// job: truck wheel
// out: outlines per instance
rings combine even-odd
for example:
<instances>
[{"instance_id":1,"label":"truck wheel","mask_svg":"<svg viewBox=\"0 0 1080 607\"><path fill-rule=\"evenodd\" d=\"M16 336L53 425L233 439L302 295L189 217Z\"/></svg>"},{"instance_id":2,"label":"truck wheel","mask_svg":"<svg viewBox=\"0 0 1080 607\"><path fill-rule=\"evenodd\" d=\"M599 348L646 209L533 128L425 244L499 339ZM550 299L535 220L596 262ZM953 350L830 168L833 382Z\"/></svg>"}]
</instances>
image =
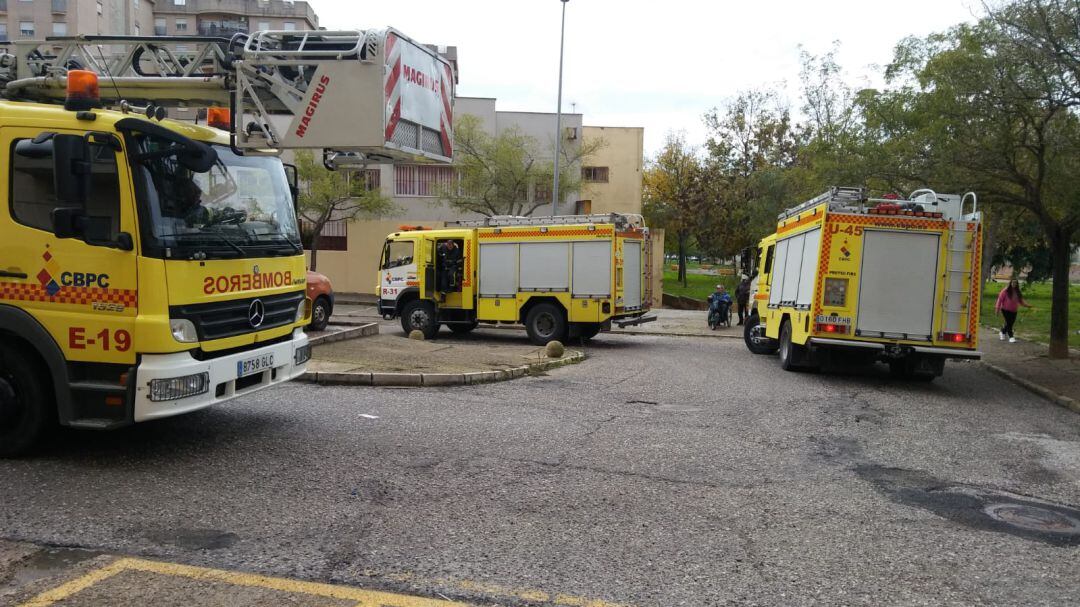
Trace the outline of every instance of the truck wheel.
<instances>
[{"instance_id":1,"label":"truck wheel","mask_svg":"<svg viewBox=\"0 0 1080 607\"><path fill-rule=\"evenodd\" d=\"M310 325L311 330L316 331L321 331L325 329L329 322L330 312L329 301L324 297L319 296L315 301L312 307L312 313Z\"/></svg>"},{"instance_id":2,"label":"truck wheel","mask_svg":"<svg viewBox=\"0 0 1080 607\"><path fill-rule=\"evenodd\" d=\"M414 330L420 330L424 335L425 339L433 339L437 334L439 328L436 309L431 302L420 300L413 300L406 304L401 314L401 325L407 336Z\"/></svg>"},{"instance_id":3,"label":"truck wheel","mask_svg":"<svg viewBox=\"0 0 1080 607\"><path fill-rule=\"evenodd\" d=\"M52 424L55 412L53 396L45 377L25 355L12 347L0 344L0 456L12 456L24 453L35 444Z\"/></svg>"},{"instance_id":4,"label":"truck wheel","mask_svg":"<svg viewBox=\"0 0 1080 607\"><path fill-rule=\"evenodd\" d=\"M776 353L779 346L776 340L771 339L765 336L764 327L760 322L759 316L755 313L748 318L744 324L744 340L748 349L754 354L769 355Z\"/></svg>"},{"instance_id":5,"label":"truck wheel","mask_svg":"<svg viewBox=\"0 0 1080 607\"><path fill-rule=\"evenodd\" d=\"M797 345L793 341L791 324L789 319L785 319L782 323L780 330L779 349L781 367L786 371L800 371L806 367L802 362L805 358L805 347Z\"/></svg>"},{"instance_id":6,"label":"truck wheel","mask_svg":"<svg viewBox=\"0 0 1080 607\"><path fill-rule=\"evenodd\" d=\"M565 341L567 333L567 321L561 308L549 303L542 303L531 308L526 318L526 330L533 344L542 346L554 340Z\"/></svg>"},{"instance_id":7,"label":"truck wheel","mask_svg":"<svg viewBox=\"0 0 1080 607\"><path fill-rule=\"evenodd\" d=\"M451 331L452 333L461 335L470 333L479 325L475 321L471 323L448 323L447 326Z\"/></svg>"},{"instance_id":8,"label":"truck wheel","mask_svg":"<svg viewBox=\"0 0 1080 607\"><path fill-rule=\"evenodd\" d=\"M598 323L581 323L579 330L579 334L580 338L587 341L599 334L601 330L601 325Z\"/></svg>"}]
</instances>

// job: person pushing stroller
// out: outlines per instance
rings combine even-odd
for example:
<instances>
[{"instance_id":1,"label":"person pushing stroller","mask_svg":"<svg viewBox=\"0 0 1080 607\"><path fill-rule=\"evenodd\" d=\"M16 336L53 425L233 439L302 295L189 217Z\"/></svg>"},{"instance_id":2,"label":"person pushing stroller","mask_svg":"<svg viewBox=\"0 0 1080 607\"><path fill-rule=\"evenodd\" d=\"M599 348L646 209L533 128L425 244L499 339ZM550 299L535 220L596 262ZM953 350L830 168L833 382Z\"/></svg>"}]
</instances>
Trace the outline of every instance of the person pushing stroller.
<instances>
[{"instance_id":1,"label":"person pushing stroller","mask_svg":"<svg viewBox=\"0 0 1080 607\"><path fill-rule=\"evenodd\" d=\"M732 304L732 298L727 292L725 286L717 283L715 292L711 294L708 298L709 309L708 322L710 329L714 330L722 324L730 328L730 312Z\"/></svg>"}]
</instances>

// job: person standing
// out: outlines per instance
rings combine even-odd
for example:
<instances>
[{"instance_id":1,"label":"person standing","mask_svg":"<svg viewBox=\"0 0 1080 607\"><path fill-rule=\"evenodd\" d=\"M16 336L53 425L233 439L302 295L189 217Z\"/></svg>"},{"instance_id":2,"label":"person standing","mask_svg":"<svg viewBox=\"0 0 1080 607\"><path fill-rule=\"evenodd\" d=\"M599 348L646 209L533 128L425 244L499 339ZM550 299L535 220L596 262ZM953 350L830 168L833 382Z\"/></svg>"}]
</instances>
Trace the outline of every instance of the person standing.
<instances>
[{"instance_id":1,"label":"person standing","mask_svg":"<svg viewBox=\"0 0 1080 607\"><path fill-rule=\"evenodd\" d=\"M743 274L740 281L735 290L735 297L736 301L738 318L739 318L738 325L743 325L748 315L749 301L751 287L749 277Z\"/></svg>"},{"instance_id":2,"label":"person standing","mask_svg":"<svg viewBox=\"0 0 1080 607\"><path fill-rule=\"evenodd\" d=\"M1033 308L1024 299L1017 279L1011 279L1006 288L1002 289L998 296L995 307L996 312L1002 315L1004 319L1004 325L999 334L999 339L1004 340L1007 334L1010 343L1015 343L1014 330L1014 325L1019 307Z\"/></svg>"}]
</instances>

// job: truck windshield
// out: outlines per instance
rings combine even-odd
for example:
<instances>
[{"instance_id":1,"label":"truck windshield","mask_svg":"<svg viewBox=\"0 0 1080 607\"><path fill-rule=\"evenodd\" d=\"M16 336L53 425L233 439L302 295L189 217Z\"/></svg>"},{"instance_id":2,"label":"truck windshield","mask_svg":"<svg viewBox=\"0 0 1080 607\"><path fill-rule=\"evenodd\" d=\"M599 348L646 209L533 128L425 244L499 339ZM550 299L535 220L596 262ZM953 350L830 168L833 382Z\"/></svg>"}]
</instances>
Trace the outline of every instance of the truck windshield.
<instances>
[{"instance_id":1,"label":"truck windshield","mask_svg":"<svg viewBox=\"0 0 1080 607\"><path fill-rule=\"evenodd\" d=\"M176 154L167 153L174 143L152 136L139 136L137 140L141 152L150 156L139 162L136 171L140 174L139 193L142 205L144 254L166 257L226 258L295 255L301 252L298 228L289 187L282 163L275 157L238 156L228 146L214 145L219 160L206 173L196 173L183 166Z\"/></svg>"}]
</instances>

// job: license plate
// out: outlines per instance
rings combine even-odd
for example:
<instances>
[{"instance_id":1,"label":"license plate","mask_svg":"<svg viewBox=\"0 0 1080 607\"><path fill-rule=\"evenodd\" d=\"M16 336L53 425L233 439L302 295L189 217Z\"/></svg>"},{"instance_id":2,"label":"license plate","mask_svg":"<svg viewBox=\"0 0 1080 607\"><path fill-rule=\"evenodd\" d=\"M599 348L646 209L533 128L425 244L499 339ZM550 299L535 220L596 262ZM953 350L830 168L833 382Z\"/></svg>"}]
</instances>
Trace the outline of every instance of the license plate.
<instances>
[{"instance_id":1,"label":"license plate","mask_svg":"<svg viewBox=\"0 0 1080 607\"><path fill-rule=\"evenodd\" d=\"M237 362L237 377L239 378L258 373L270 369L274 366L274 353L268 353Z\"/></svg>"}]
</instances>

